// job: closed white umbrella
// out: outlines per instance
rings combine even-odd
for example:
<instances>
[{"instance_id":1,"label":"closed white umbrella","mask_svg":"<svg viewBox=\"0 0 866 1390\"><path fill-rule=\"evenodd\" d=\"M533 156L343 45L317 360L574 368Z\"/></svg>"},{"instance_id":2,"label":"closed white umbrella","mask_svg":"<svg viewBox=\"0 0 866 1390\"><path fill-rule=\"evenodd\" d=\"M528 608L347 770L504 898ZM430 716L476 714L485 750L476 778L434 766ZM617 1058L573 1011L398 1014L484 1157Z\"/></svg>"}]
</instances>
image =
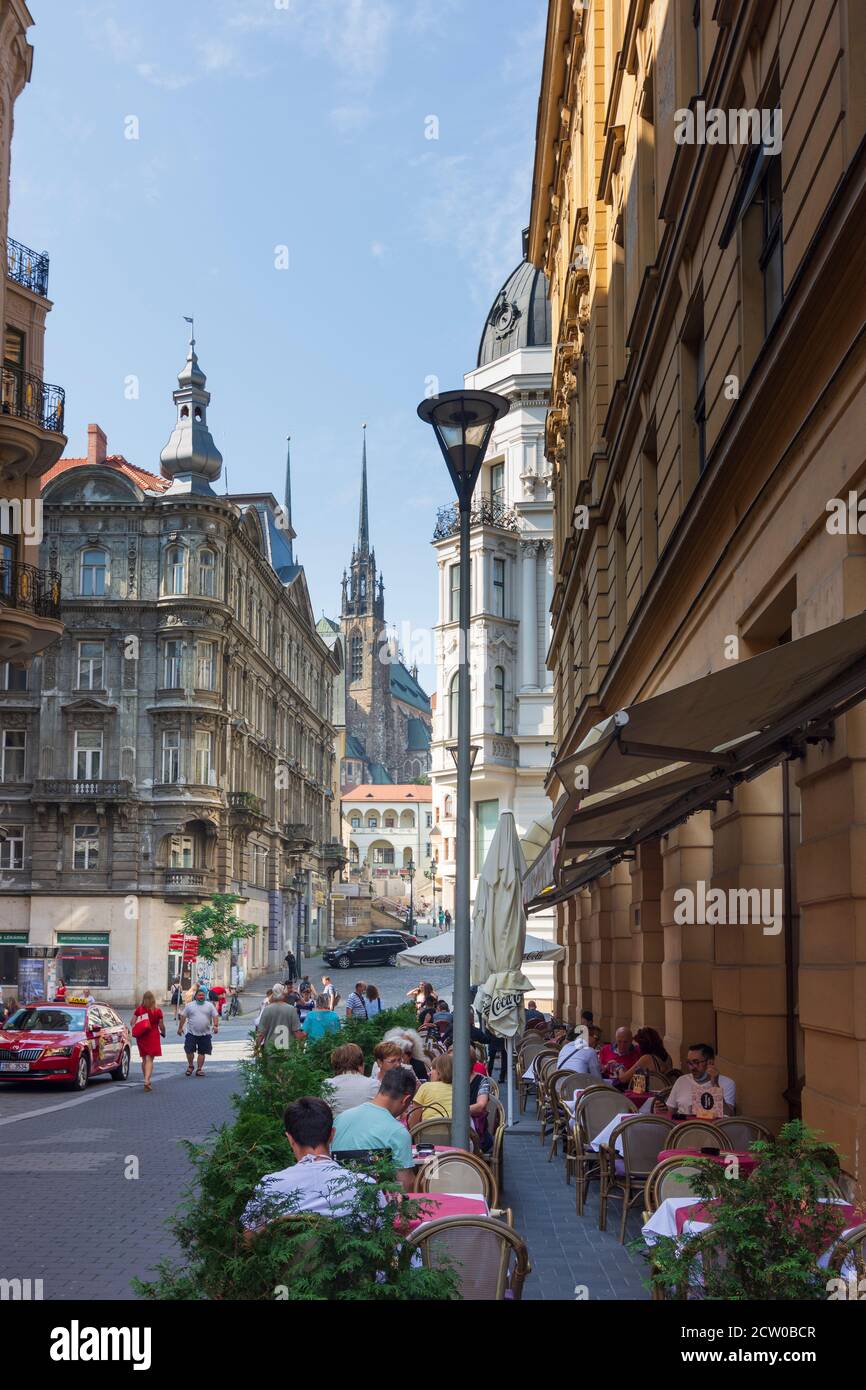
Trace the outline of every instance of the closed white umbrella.
<instances>
[{"instance_id":1,"label":"closed white umbrella","mask_svg":"<svg viewBox=\"0 0 866 1390\"><path fill-rule=\"evenodd\" d=\"M480 874L475 899L472 941L472 974L480 986L474 1002L490 1032L507 1040L507 1124L512 1125L514 1114L513 1079L513 1037L524 1028L523 995L534 986L520 968L524 957L526 924L521 881L524 863L512 812L506 810L501 815Z\"/></svg>"}]
</instances>

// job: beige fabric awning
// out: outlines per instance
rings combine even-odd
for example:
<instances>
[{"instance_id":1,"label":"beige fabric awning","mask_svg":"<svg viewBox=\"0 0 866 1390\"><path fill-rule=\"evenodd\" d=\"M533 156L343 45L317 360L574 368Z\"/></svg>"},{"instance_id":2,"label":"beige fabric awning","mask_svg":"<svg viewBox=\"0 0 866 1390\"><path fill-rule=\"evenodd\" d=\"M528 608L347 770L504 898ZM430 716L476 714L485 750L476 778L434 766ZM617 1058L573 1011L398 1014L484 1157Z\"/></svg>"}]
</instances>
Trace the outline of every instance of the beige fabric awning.
<instances>
[{"instance_id":1,"label":"beige fabric awning","mask_svg":"<svg viewBox=\"0 0 866 1390\"><path fill-rule=\"evenodd\" d=\"M694 812L729 796L736 783L755 777L785 759L801 755L807 742L830 736L832 719L866 697L866 612L624 709L595 727L575 753L553 766L565 790L554 811L551 845L540 853L556 861L548 869L547 891L538 896L538 875L533 864L525 877L525 898L529 911L561 899L609 868L644 839L667 832ZM583 767L587 790L575 785L576 769ZM527 897L530 878L535 895Z\"/></svg>"}]
</instances>

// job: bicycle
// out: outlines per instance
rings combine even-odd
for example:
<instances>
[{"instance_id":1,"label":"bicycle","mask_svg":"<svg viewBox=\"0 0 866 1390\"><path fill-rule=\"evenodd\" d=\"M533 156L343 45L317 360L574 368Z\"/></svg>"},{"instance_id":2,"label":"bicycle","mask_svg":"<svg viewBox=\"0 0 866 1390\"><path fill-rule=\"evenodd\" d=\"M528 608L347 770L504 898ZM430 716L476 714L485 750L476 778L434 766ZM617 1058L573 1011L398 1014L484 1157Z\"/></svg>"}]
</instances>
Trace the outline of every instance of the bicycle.
<instances>
[{"instance_id":1,"label":"bicycle","mask_svg":"<svg viewBox=\"0 0 866 1390\"><path fill-rule=\"evenodd\" d=\"M233 1017L240 1016L242 1012L238 993L232 993L228 1003L225 1007L224 1012L226 1017Z\"/></svg>"}]
</instances>

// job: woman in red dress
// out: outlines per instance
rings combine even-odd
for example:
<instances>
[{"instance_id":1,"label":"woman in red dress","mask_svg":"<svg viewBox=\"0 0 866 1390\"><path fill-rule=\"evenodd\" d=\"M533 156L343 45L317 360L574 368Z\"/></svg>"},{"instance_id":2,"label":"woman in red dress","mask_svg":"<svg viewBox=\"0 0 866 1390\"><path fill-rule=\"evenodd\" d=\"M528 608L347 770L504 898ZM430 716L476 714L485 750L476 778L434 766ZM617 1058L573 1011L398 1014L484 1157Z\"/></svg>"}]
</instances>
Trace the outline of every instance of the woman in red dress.
<instances>
[{"instance_id":1,"label":"woman in red dress","mask_svg":"<svg viewBox=\"0 0 866 1390\"><path fill-rule=\"evenodd\" d=\"M143 994L141 1004L135 1008L130 1027L134 1029L139 1021L148 1020L149 1026L134 1034L141 1061L145 1091L152 1091L151 1079L155 1057L161 1056L161 1044L160 1037L166 1037L162 1010L157 1007L155 997L150 990Z\"/></svg>"}]
</instances>

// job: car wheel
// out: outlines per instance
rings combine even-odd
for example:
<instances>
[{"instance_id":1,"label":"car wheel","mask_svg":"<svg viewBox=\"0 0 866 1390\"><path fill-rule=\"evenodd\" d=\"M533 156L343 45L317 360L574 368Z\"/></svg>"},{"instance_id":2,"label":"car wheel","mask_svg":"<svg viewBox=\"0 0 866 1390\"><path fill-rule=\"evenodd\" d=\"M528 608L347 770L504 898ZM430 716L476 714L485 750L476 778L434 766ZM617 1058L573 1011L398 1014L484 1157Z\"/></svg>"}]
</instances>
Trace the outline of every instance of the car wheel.
<instances>
[{"instance_id":1,"label":"car wheel","mask_svg":"<svg viewBox=\"0 0 866 1390\"><path fill-rule=\"evenodd\" d=\"M344 954L337 959L337 967L344 970L349 969L352 963L351 959L348 955Z\"/></svg>"},{"instance_id":2,"label":"car wheel","mask_svg":"<svg viewBox=\"0 0 866 1390\"><path fill-rule=\"evenodd\" d=\"M387 957L387 961L386 963L390 966L397 966L397 953L392 953Z\"/></svg>"},{"instance_id":3,"label":"car wheel","mask_svg":"<svg viewBox=\"0 0 866 1390\"><path fill-rule=\"evenodd\" d=\"M79 1058L76 1073L74 1078L70 1084L73 1090L84 1091L88 1083L89 1075L89 1066L86 1056L82 1053Z\"/></svg>"},{"instance_id":4,"label":"car wheel","mask_svg":"<svg viewBox=\"0 0 866 1390\"><path fill-rule=\"evenodd\" d=\"M129 1073L130 1065L130 1051L126 1047L123 1052L121 1062L119 1066L110 1072L111 1081L126 1081Z\"/></svg>"}]
</instances>

